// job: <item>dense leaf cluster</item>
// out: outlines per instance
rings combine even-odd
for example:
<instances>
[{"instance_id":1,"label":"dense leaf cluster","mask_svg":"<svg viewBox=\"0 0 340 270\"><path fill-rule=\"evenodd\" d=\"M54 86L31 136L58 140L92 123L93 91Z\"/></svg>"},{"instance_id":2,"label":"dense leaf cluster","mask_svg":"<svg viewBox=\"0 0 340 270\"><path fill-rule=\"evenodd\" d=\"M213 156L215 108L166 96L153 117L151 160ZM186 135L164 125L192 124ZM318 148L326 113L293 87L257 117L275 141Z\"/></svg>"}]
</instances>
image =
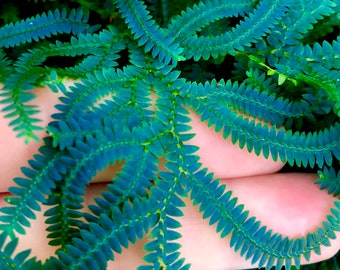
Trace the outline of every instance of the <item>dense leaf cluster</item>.
<instances>
[{"instance_id":1,"label":"dense leaf cluster","mask_svg":"<svg viewBox=\"0 0 340 270\"><path fill-rule=\"evenodd\" d=\"M238 0L170 1L113 0L100 7L102 17L107 19L107 25L92 25L88 20L88 12L83 9L58 9L0 27L0 81L3 85L0 95L6 117L12 119L10 126L25 140L37 139L36 131L42 129L36 116L38 108L26 104L35 97L30 91L37 85L48 85L52 91L63 93L52 121L46 129L48 135L39 151L22 170L25 176L13 179L17 185L8 190L14 195L6 199L9 205L0 209L0 265L6 269L105 269L108 260L115 260L115 254L148 233L151 239L144 247L148 253L144 258L146 264L139 269L188 269L191 265L179 254L181 234L176 230L182 225L175 219L182 215L183 199L189 196L211 225L217 223L217 231L223 238L231 234L231 247L258 267L299 268L301 256L308 260L312 253L319 254L321 245L329 245L340 225L340 203L335 203L323 226L303 237L289 239L269 230L239 204L231 192L200 164L196 146L185 143L195 135L190 133L188 108L192 109L205 121L241 147L260 155L285 162L292 166L313 169L319 173L318 185L336 196L340 193L339 177L340 143L340 71L340 36L340 5L334 0L310 1L275 0L245 1ZM57 253L44 263L29 257L29 250L16 254L17 234L25 234L36 211L41 211L41 203L50 207L45 213L51 245L59 247ZM87 213L82 209L85 190L91 179L100 171L116 163L123 164L121 169ZM49 59L69 59L68 66L49 65ZM72 78L80 80L69 89L63 84L64 78ZM95 2L79 1L92 12L98 7ZM164 169L158 164L165 159Z\"/></svg>"}]
</instances>

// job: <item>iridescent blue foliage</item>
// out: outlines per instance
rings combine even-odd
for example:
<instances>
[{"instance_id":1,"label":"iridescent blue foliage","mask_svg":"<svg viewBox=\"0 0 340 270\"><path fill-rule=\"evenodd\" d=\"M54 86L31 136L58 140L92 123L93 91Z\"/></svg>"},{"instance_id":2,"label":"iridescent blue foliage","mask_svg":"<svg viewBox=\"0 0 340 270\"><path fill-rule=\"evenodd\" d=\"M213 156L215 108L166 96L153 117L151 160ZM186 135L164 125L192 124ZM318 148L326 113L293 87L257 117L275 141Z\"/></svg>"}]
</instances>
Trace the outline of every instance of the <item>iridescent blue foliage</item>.
<instances>
[{"instance_id":1,"label":"iridescent blue foliage","mask_svg":"<svg viewBox=\"0 0 340 270\"><path fill-rule=\"evenodd\" d=\"M291 269L293 265L299 267L301 258L309 259L312 253L320 254L320 246L328 246L340 227L340 203L336 202L321 227L303 237L289 239L268 229L255 217L250 216L245 206L239 204L231 191L202 166L196 154L198 147L187 143L195 134L190 133L189 108L235 144L257 155L285 162L291 166L313 169L319 174L318 184L336 197L340 192L339 171L340 149L340 64L340 37L326 35L340 28L340 5L334 0L310 1L277 0L243 1L227 0L187 1L180 11L175 1L113 0L112 23L108 27L94 26L88 22L88 12L83 10L56 10L0 27L0 81L3 85L0 95L6 117L11 119L10 126L27 141L38 138L36 131L43 129L37 116L39 108L26 104L35 97L31 91L37 85L48 85L52 91L62 93L52 122L45 129L48 134L38 152L21 171L25 175L14 179L15 185L8 190L14 195L6 199L8 206L0 208L0 266L4 269L106 269L108 260L115 260L116 254L148 233L149 241L144 247L147 254L140 269L190 269L190 263L180 254L180 223L176 218L182 216L183 198L189 197L209 222L222 237L231 236L230 246L258 267ZM44 263L28 256L31 251L15 252L18 241L17 234L25 234L42 203L49 207L45 214L50 245L59 247L57 253ZM97 173L114 164L121 164L120 172L112 176L112 181L85 213L83 204L86 187ZM44 64L51 57L79 57L79 61L72 66L61 68ZM211 80L204 76L206 64L222 67L232 58L229 70L223 70ZM69 89L64 83L64 78L78 79ZM17 58L7 55L9 50L21 48ZM69 36L68 40L58 40L60 34ZM222 20L230 19L229 24Z\"/></svg>"}]
</instances>

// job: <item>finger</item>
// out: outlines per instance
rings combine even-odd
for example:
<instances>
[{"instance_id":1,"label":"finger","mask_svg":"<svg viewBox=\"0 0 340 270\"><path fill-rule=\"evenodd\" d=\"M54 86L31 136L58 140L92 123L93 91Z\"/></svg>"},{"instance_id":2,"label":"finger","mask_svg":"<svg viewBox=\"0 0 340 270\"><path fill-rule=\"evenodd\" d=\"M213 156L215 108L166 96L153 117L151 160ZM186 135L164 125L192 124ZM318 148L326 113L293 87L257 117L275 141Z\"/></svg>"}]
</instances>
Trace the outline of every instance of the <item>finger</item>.
<instances>
[{"instance_id":1,"label":"finger","mask_svg":"<svg viewBox=\"0 0 340 270\"><path fill-rule=\"evenodd\" d=\"M233 195L238 197L238 204L245 204L245 210L249 211L251 216L256 216L260 223L273 231L292 238L304 236L320 227L333 206L334 198L318 188L314 183L316 177L312 174L275 174L235 179L223 180L222 183L226 183L228 188L233 190ZM182 209L185 216L177 218L183 226L177 230L183 235L180 241L182 246L180 250L187 263L191 263L193 270L207 269L211 270L228 269L244 269L256 267L252 265L229 247L230 241L230 236L222 239L216 232L216 225L210 226L207 220L203 220L198 206L193 206L189 199L185 199L186 207ZM42 259L54 254L54 249L46 244L46 236L43 232L44 227L42 213L38 213L38 219L32 225L24 237L20 237L20 250L27 248L32 248L32 253ZM128 249L123 249L122 254L115 254L115 261L109 263L108 269L135 269L144 263L142 258L146 254L142 247L148 240L146 236L135 244L131 244ZM321 255L312 254L311 259L308 263L312 263L326 259L334 255L340 247L340 240L331 240L331 247L321 247ZM86 205L93 202L93 197L98 195L106 186L102 184L91 185L87 193L86 200ZM303 258L301 263L307 263ZM340 236L338 232L336 237Z\"/></svg>"},{"instance_id":2,"label":"finger","mask_svg":"<svg viewBox=\"0 0 340 270\"><path fill-rule=\"evenodd\" d=\"M279 160L275 161L270 157L267 159L262 155L257 156L254 152L248 152L246 148L241 149L237 144L232 144L230 137L224 139L222 135L222 131L216 133L213 127L208 127L206 122L202 122L197 114L189 109L191 121L189 125L191 128L190 133L196 134L194 138L184 143L186 144L198 146L199 149L196 153L200 158L203 168L208 168L209 171L214 173L214 176L218 178L243 177L247 176L269 174L276 172L283 168L284 163ZM121 167L119 164L114 167L110 167L109 169L102 172L96 177L97 182L112 178ZM165 169L162 164L165 160L161 160L161 164L160 168Z\"/></svg>"},{"instance_id":3,"label":"finger","mask_svg":"<svg viewBox=\"0 0 340 270\"><path fill-rule=\"evenodd\" d=\"M0 192L6 192L9 186L13 186L13 177L23 176L20 171L20 167L27 166L27 160L32 158L32 154L37 153L37 151L42 142L31 141L29 144L25 144L25 143L23 138L16 138L17 135L9 125L13 118L5 118L5 112L0 111L0 165ZM47 88L37 88L33 91L38 97L29 103L31 105L37 105L41 111L37 114L37 118L42 120L41 126L45 127L50 120L51 114L55 112L54 104L57 104L58 96ZM45 131L39 131L37 134L39 138L46 136ZM4 107L3 105L0 110Z\"/></svg>"},{"instance_id":4,"label":"finger","mask_svg":"<svg viewBox=\"0 0 340 270\"><path fill-rule=\"evenodd\" d=\"M206 124L201 122L196 114L191 112L192 121L190 124L192 127L192 132L197 134L194 138L186 144L195 144L200 147L198 154L201 158L202 166L207 167L210 171L215 172L215 176L223 178L247 176L248 175L272 173L277 171L283 166L282 162L275 162L270 159L266 159L262 156L257 156L253 153L249 153L244 149L240 149L237 144L233 145L229 139L223 140L221 133L216 133L211 126L209 129ZM6 192L9 186L13 185L12 178L23 176L20 172L20 167L27 166L27 160L31 159L41 145L41 142L30 142L27 146L22 139L16 138L16 134L9 125L10 119L4 118L4 113L0 111L0 164L3 164L0 168L0 192ZM41 126L46 126L51 119L51 115L56 112L55 104L59 103L58 98L61 94L55 94L46 87L33 89L38 97L29 103L33 105L38 105L41 111L36 117L42 120ZM110 181L117 171L121 169L121 164L116 164L103 171L95 177L94 182ZM37 135L42 138L47 135L45 131L41 131ZM66 81L67 86L72 85L72 81Z\"/></svg>"},{"instance_id":5,"label":"finger","mask_svg":"<svg viewBox=\"0 0 340 270\"><path fill-rule=\"evenodd\" d=\"M196 145L200 148L197 153L200 157L200 161L204 167L208 168L210 172L214 172L215 177L220 178L241 177L253 175L259 175L273 173L278 171L285 165L280 161L275 161L271 158L265 159L262 155L256 156L253 152L249 153L246 148L240 149L237 144L232 144L230 137L223 139L222 131L216 133L213 127L208 127L206 122L202 122L197 114L190 110L192 133L196 134L196 136L186 144Z\"/></svg>"},{"instance_id":6,"label":"finger","mask_svg":"<svg viewBox=\"0 0 340 270\"><path fill-rule=\"evenodd\" d=\"M41 205L41 212L35 212L36 216L36 219L30 221L30 227L26 229L25 235L17 234L16 236L20 239L15 250L15 254L25 250L31 250L30 257L35 257L43 262L52 256L55 256L55 252L59 247L48 245L51 239L47 238L48 234L46 230L49 225L45 223L44 212L49 209L47 206ZM148 241L146 237L142 239L138 239L135 244L129 243L129 248L123 248L123 255L119 254L115 254L116 260L109 262L108 270L116 270L137 269L137 267L144 264L143 257L146 254L143 249L144 244ZM87 190L84 200L84 211L88 210L88 205L94 203L94 198L100 196L100 193L106 188L105 184L100 183L98 184L92 184ZM4 199L7 196L11 195L7 193L0 193L0 207L8 206Z\"/></svg>"},{"instance_id":7,"label":"finger","mask_svg":"<svg viewBox=\"0 0 340 270\"><path fill-rule=\"evenodd\" d=\"M249 210L249 216L254 216L264 225L276 232L291 238L302 237L322 226L322 223L330 213L330 209L333 205L335 198L325 192L320 190L318 186L314 184L317 177L312 174L276 174L225 180L221 182L227 184L228 189L232 190L234 196L238 198L238 204L245 204L244 210ZM192 265L192 269L245 269L257 267L252 265L237 253L235 253L229 248L230 240L230 235L224 239L220 239L219 235L215 233L216 226L209 226L207 220L202 221L201 216L198 212L198 206L193 207L189 201L186 202L188 206L184 210L184 217L179 220L183 227L179 229L183 236L182 248L181 251L184 257L191 258ZM332 257L340 249L340 234L338 231L336 240L331 240L331 247L322 247L320 257L313 252L309 262L302 259L302 263L310 263L314 263Z\"/></svg>"}]
</instances>

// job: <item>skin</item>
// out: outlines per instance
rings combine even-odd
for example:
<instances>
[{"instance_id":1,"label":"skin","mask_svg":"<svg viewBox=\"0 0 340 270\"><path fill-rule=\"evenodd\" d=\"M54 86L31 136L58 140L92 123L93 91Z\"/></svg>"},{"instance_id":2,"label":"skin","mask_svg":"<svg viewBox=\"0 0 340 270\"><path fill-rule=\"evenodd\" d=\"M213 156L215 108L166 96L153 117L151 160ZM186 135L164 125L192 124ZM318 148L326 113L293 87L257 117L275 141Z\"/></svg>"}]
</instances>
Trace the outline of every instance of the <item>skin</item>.
<instances>
[{"instance_id":1,"label":"skin","mask_svg":"<svg viewBox=\"0 0 340 270\"><path fill-rule=\"evenodd\" d=\"M200 149L198 153L204 167L215 173L215 176L221 178L221 183L226 184L228 190L232 190L233 196L238 197L238 202L245 205L251 216L256 216L261 223L274 231L290 237L299 237L315 230L329 214L335 199L325 191L321 191L314 183L318 176L312 174L290 173L283 174L278 172L285 164L250 153L227 140L223 140L221 136L199 120L198 116L191 112L192 125L192 131L198 135L189 143L198 145ZM177 219L183 224L179 231L183 237L180 242L182 246L181 251L187 263L191 263L193 270L245 269L254 267L237 253L229 247L230 236L220 239L219 235L215 233L215 226L208 226L208 220L203 220L197 206L193 206L191 200L184 198L186 205L183 209L184 216ZM7 190L9 186L13 185L12 178L21 175L20 166L27 166L27 161L36 153L40 143L34 142L26 145L23 140L15 137L15 133L8 127L9 120L4 118L0 112L0 128L1 132L0 143L0 193L0 207L5 205L3 198L8 195ZM16 251L30 248L34 256L44 260L54 254L54 248L49 246L45 230L44 219L40 211L25 235L21 237ZM134 269L138 266L144 264L142 258L145 253L142 247L147 240L146 236L119 254L115 254L115 262L109 262L108 269ZM34 90L38 96L31 104L39 104L42 111L39 116L45 125L49 122L51 114L56 111L53 105L58 102L57 95L46 89L40 88ZM101 190L105 189L105 182L109 181L117 168L111 167L99 174L92 182L87 191L84 206L85 208L92 203L95 196L100 196ZM312 253L311 260L307 263L312 263L324 260L332 256L338 251L340 246L339 233L337 233L337 240L331 240L331 247L322 247L320 257ZM38 136L45 136L44 130Z\"/></svg>"}]
</instances>

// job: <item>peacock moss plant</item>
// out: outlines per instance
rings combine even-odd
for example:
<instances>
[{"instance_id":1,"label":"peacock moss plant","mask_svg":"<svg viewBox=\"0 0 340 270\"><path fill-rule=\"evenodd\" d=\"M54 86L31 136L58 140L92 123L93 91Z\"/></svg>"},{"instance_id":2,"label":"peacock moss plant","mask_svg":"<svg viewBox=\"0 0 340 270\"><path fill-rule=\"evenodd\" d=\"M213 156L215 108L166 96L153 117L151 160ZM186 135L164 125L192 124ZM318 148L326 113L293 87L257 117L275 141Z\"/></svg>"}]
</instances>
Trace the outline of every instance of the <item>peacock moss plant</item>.
<instances>
[{"instance_id":1,"label":"peacock moss plant","mask_svg":"<svg viewBox=\"0 0 340 270\"><path fill-rule=\"evenodd\" d=\"M113 260L123 247L148 233L153 236L144 247L147 252L143 269L188 269L191 264L182 258L177 241L181 236L177 231L181 224L175 218L182 215L183 197L189 197L216 228L221 237L232 235L231 246L258 267L294 269L299 266L301 257L309 258L310 254L319 252L320 246L329 244L340 224L340 203L335 203L332 211L320 228L303 237L288 239L265 228L242 207L208 170L202 167L196 154L197 146L185 143L196 135L190 133L188 113L190 108L225 138L230 137L233 143L265 157L285 162L291 167L311 170L319 174L318 184L336 197L339 193L340 127L340 36L340 4L335 0L310 1L304 0L208 0L204 1L182 0L132 0L80 1L32 1L24 4L2 3L0 37L0 81L3 85L0 95L6 117L12 119L10 125L25 141L38 140L37 131L43 129L36 116L38 109L27 104L36 97L30 91L37 86L46 86L62 95L52 122L45 128L48 134L39 152L22 170L25 176L14 178L16 185L8 190L15 196L7 197L8 207L0 208L0 264L3 269L105 269L108 260ZM29 257L29 252L14 254L18 233L23 235L43 203L50 208L45 213L51 245L59 246L57 253L44 263ZM84 213L82 204L86 186L97 173L116 162L124 162L121 171L90 209L92 213ZM19 11L21 4L42 12L24 20ZM79 81L68 90L64 83L67 77ZM165 159L165 168L159 167L159 159Z\"/></svg>"}]
</instances>

